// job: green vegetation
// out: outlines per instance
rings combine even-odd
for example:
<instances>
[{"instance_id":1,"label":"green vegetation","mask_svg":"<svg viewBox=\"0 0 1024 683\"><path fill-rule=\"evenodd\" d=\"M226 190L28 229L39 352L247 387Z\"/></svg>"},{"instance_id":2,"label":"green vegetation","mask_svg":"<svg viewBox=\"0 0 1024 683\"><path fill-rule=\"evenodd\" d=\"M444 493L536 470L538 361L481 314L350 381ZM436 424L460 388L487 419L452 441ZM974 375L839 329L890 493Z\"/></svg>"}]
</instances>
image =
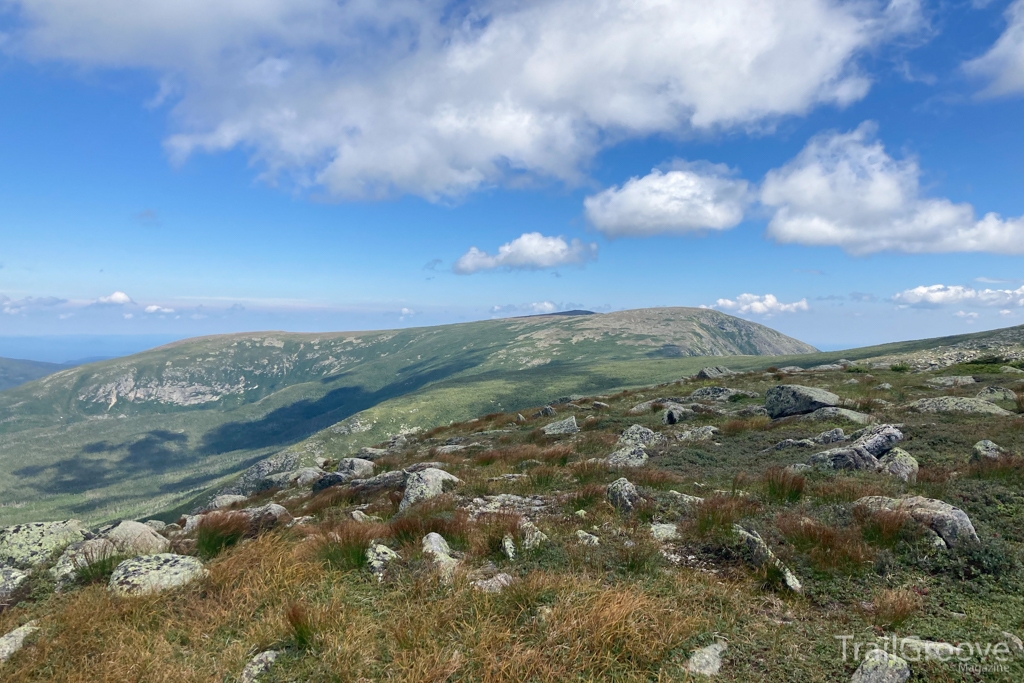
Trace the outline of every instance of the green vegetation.
<instances>
[{"instance_id":1,"label":"green vegetation","mask_svg":"<svg viewBox=\"0 0 1024 683\"><path fill-rule=\"evenodd\" d=\"M46 376L67 368L63 365L36 361L0 358L0 392Z\"/></svg>"}]
</instances>

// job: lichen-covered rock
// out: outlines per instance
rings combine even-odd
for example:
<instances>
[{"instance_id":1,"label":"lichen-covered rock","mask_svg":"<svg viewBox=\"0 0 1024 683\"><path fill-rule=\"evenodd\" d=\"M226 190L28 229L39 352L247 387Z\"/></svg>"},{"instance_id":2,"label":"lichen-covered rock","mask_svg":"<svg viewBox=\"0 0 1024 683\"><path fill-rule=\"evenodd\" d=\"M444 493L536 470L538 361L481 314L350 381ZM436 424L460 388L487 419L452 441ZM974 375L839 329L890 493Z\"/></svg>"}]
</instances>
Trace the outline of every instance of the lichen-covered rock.
<instances>
[{"instance_id":1,"label":"lichen-covered rock","mask_svg":"<svg viewBox=\"0 0 1024 683\"><path fill-rule=\"evenodd\" d=\"M698 442L711 440L720 431L716 426L706 425L679 433L677 433L675 438L679 441L684 442Z\"/></svg>"},{"instance_id":2,"label":"lichen-covered rock","mask_svg":"<svg viewBox=\"0 0 1024 683\"><path fill-rule=\"evenodd\" d=\"M577 433L580 431L576 421L575 416L570 416L569 418L551 423L543 427L542 430L546 435L551 436L569 435Z\"/></svg>"},{"instance_id":3,"label":"lichen-covered rock","mask_svg":"<svg viewBox=\"0 0 1024 683\"><path fill-rule=\"evenodd\" d=\"M652 446L664 441L664 437L656 432L648 428L638 424L634 424L623 431L618 440L618 445L623 448L639 446Z\"/></svg>"},{"instance_id":4,"label":"lichen-covered rock","mask_svg":"<svg viewBox=\"0 0 1024 683\"><path fill-rule=\"evenodd\" d=\"M167 552L170 547L170 542L147 525L135 521L125 520L114 526L101 531L100 536L110 542L123 555L141 555L161 553Z\"/></svg>"},{"instance_id":5,"label":"lichen-covered rock","mask_svg":"<svg viewBox=\"0 0 1024 683\"><path fill-rule=\"evenodd\" d=\"M732 528L742 541L754 564L759 567L770 565L775 567L782 573L783 581L787 588L795 592L802 592L802 585L797 578L774 554L759 534L755 531L749 531L738 525L734 524Z\"/></svg>"},{"instance_id":6,"label":"lichen-covered rock","mask_svg":"<svg viewBox=\"0 0 1024 683\"><path fill-rule=\"evenodd\" d=\"M916 479L919 468L918 463L914 457L904 450L900 448L894 448L879 459L879 470L884 473L894 476L906 483L916 483Z\"/></svg>"},{"instance_id":7,"label":"lichen-covered rock","mask_svg":"<svg viewBox=\"0 0 1024 683\"><path fill-rule=\"evenodd\" d=\"M834 429L822 432L812 439L813 441L820 444L828 444L846 441L847 438L842 428L834 428Z\"/></svg>"},{"instance_id":8,"label":"lichen-covered rock","mask_svg":"<svg viewBox=\"0 0 1024 683\"><path fill-rule=\"evenodd\" d=\"M589 546L597 546L601 543L598 537L583 530L576 530L575 535L579 544Z\"/></svg>"},{"instance_id":9,"label":"lichen-covered rock","mask_svg":"<svg viewBox=\"0 0 1024 683\"><path fill-rule=\"evenodd\" d=\"M1009 453L1005 449L990 440L982 440L973 445L972 461L985 460L997 460Z\"/></svg>"},{"instance_id":10,"label":"lichen-covered rock","mask_svg":"<svg viewBox=\"0 0 1024 683\"><path fill-rule=\"evenodd\" d=\"M521 546L525 551L533 550L549 540L547 535L545 534L535 525L528 519L522 518L518 524L521 541Z\"/></svg>"},{"instance_id":11,"label":"lichen-covered rock","mask_svg":"<svg viewBox=\"0 0 1024 683\"><path fill-rule=\"evenodd\" d=\"M684 494L674 490L670 490L666 492L678 502L686 506L691 506L703 503L704 499L700 497Z\"/></svg>"},{"instance_id":12,"label":"lichen-covered rock","mask_svg":"<svg viewBox=\"0 0 1024 683\"><path fill-rule=\"evenodd\" d=\"M40 629L36 625L37 621L30 621L24 625L13 630L0 638L0 666L8 660L17 652L22 649L26 640Z\"/></svg>"},{"instance_id":13,"label":"lichen-covered rock","mask_svg":"<svg viewBox=\"0 0 1024 683\"><path fill-rule=\"evenodd\" d=\"M423 554L434 564L442 578L446 581L451 581L459 562L451 556L451 550L445 539L439 533L431 532L422 539Z\"/></svg>"},{"instance_id":14,"label":"lichen-covered rock","mask_svg":"<svg viewBox=\"0 0 1024 683\"><path fill-rule=\"evenodd\" d=\"M712 386L699 388L690 394L690 399L696 401L705 401L726 402L737 396L752 398L756 398L760 395L751 391L738 390L720 386Z\"/></svg>"},{"instance_id":15,"label":"lichen-covered rock","mask_svg":"<svg viewBox=\"0 0 1024 683\"><path fill-rule=\"evenodd\" d=\"M336 473L343 475L345 481L356 479L364 479L374 476L374 462L360 458L343 458L339 462L336 468Z\"/></svg>"},{"instance_id":16,"label":"lichen-covered rock","mask_svg":"<svg viewBox=\"0 0 1024 683\"><path fill-rule=\"evenodd\" d=\"M856 439L851 443L814 454L807 462L812 466L825 469L871 470L881 470L879 458L894 448L903 438L902 432L893 425L884 424L873 426L855 433Z\"/></svg>"},{"instance_id":17,"label":"lichen-covered rock","mask_svg":"<svg viewBox=\"0 0 1024 683\"><path fill-rule=\"evenodd\" d=\"M730 376L737 374L736 372L729 370L727 367L721 366L704 367L692 377L704 380L717 379Z\"/></svg>"},{"instance_id":18,"label":"lichen-covered rock","mask_svg":"<svg viewBox=\"0 0 1024 683\"><path fill-rule=\"evenodd\" d=\"M942 388L968 385L977 383L973 376L944 376L926 379L926 383L934 387L942 387Z\"/></svg>"},{"instance_id":19,"label":"lichen-covered rock","mask_svg":"<svg viewBox=\"0 0 1024 683\"><path fill-rule=\"evenodd\" d=\"M253 536L257 534L274 528L279 525L288 523L293 521L293 517L285 507L275 503L270 503L266 505L242 509L239 512L248 518L248 535Z\"/></svg>"},{"instance_id":20,"label":"lichen-covered rock","mask_svg":"<svg viewBox=\"0 0 1024 683\"><path fill-rule=\"evenodd\" d=\"M79 570L99 562L120 556L124 556L113 543L103 537L74 543L68 546L55 564L49 571L55 581L57 590L62 590L75 581Z\"/></svg>"},{"instance_id":21,"label":"lichen-covered rock","mask_svg":"<svg viewBox=\"0 0 1024 683\"><path fill-rule=\"evenodd\" d=\"M247 496L235 494L221 494L213 498L207 507L207 510L216 510L229 507L238 503L242 503L248 500Z\"/></svg>"},{"instance_id":22,"label":"lichen-covered rock","mask_svg":"<svg viewBox=\"0 0 1024 683\"><path fill-rule=\"evenodd\" d=\"M723 642L716 642L716 643L694 651L686 663L685 668L689 673L710 677L718 674L722 664L721 656L727 649L727 645Z\"/></svg>"},{"instance_id":23,"label":"lichen-covered rock","mask_svg":"<svg viewBox=\"0 0 1024 683\"><path fill-rule=\"evenodd\" d=\"M677 525L673 524L663 524L651 524L651 534L654 539L661 542L664 542L679 539L679 534Z\"/></svg>"},{"instance_id":24,"label":"lichen-covered rock","mask_svg":"<svg viewBox=\"0 0 1024 683\"><path fill-rule=\"evenodd\" d=\"M155 531L160 532L164 531L168 525L164 522L160 520L151 519L144 522L145 525Z\"/></svg>"},{"instance_id":25,"label":"lichen-covered rock","mask_svg":"<svg viewBox=\"0 0 1024 683\"><path fill-rule=\"evenodd\" d=\"M779 385L769 388L766 393L765 407L770 417L776 419L783 417L810 413L818 409L840 405L841 401L840 397L823 389L799 385Z\"/></svg>"},{"instance_id":26,"label":"lichen-covered rock","mask_svg":"<svg viewBox=\"0 0 1024 683\"><path fill-rule=\"evenodd\" d=\"M389 563L400 558L398 554L390 548L380 543L374 543L367 548L366 553L367 566L372 573L377 576L378 581L383 581L383 576Z\"/></svg>"},{"instance_id":27,"label":"lichen-covered rock","mask_svg":"<svg viewBox=\"0 0 1024 683\"><path fill-rule=\"evenodd\" d=\"M1000 372L1006 374L1024 374L1024 370L1011 366L1000 366Z\"/></svg>"},{"instance_id":28,"label":"lichen-covered rock","mask_svg":"<svg viewBox=\"0 0 1024 683\"><path fill-rule=\"evenodd\" d=\"M1012 413L986 400L974 398L943 396L942 397L926 398L920 399L909 404L908 408L919 412L931 413L971 414L1001 416L1012 416Z\"/></svg>"},{"instance_id":29,"label":"lichen-covered rock","mask_svg":"<svg viewBox=\"0 0 1024 683\"><path fill-rule=\"evenodd\" d=\"M851 679L851 683L904 683L909 679L911 671L908 663L903 659L893 654L888 653L882 650L876 649L867 653Z\"/></svg>"},{"instance_id":30,"label":"lichen-covered rock","mask_svg":"<svg viewBox=\"0 0 1024 683\"><path fill-rule=\"evenodd\" d=\"M399 507L399 511L403 511L410 506L422 501L442 495L445 491L453 488L459 484L461 480L447 472L434 468L429 468L408 475L404 495Z\"/></svg>"},{"instance_id":31,"label":"lichen-covered rock","mask_svg":"<svg viewBox=\"0 0 1024 683\"><path fill-rule=\"evenodd\" d=\"M109 588L112 592L122 595L142 595L161 592L179 587L206 577L208 573L201 561L193 557L166 553L136 557L119 563L110 577Z\"/></svg>"},{"instance_id":32,"label":"lichen-covered rock","mask_svg":"<svg viewBox=\"0 0 1024 683\"><path fill-rule=\"evenodd\" d=\"M830 421L843 420L857 424L871 424L875 419L870 415L845 408L835 407L824 407L816 410L805 416L804 419L819 421Z\"/></svg>"},{"instance_id":33,"label":"lichen-covered rock","mask_svg":"<svg viewBox=\"0 0 1024 683\"><path fill-rule=\"evenodd\" d=\"M0 566L0 607L7 606L17 590L24 582L28 578L28 574L11 567Z\"/></svg>"},{"instance_id":34,"label":"lichen-covered rock","mask_svg":"<svg viewBox=\"0 0 1024 683\"><path fill-rule=\"evenodd\" d=\"M985 388L977 394L977 398L991 402L1003 402L1012 403L1016 401L1017 395L1014 391L1003 387L994 387L990 386Z\"/></svg>"},{"instance_id":35,"label":"lichen-covered rock","mask_svg":"<svg viewBox=\"0 0 1024 683\"><path fill-rule=\"evenodd\" d=\"M631 512L641 499L640 494L635 485L630 482L625 478L621 478L608 485L606 492L606 498L611 505L622 512Z\"/></svg>"},{"instance_id":36,"label":"lichen-covered rock","mask_svg":"<svg viewBox=\"0 0 1024 683\"><path fill-rule=\"evenodd\" d=\"M662 420L663 424L669 425L678 424L697 414L694 410L688 407L678 404L671 403L666 405L662 415Z\"/></svg>"},{"instance_id":37,"label":"lichen-covered rock","mask_svg":"<svg viewBox=\"0 0 1024 683\"><path fill-rule=\"evenodd\" d=\"M648 455L643 446L633 446L618 450L614 452L606 458L606 462L609 466L616 467L623 467L632 468L644 466L648 460Z\"/></svg>"},{"instance_id":38,"label":"lichen-covered rock","mask_svg":"<svg viewBox=\"0 0 1024 683\"><path fill-rule=\"evenodd\" d=\"M487 593L500 593L506 587L511 585L514 581L513 577L506 573L500 573L488 579L482 579L471 582L474 589Z\"/></svg>"},{"instance_id":39,"label":"lichen-covered rock","mask_svg":"<svg viewBox=\"0 0 1024 683\"><path fill-rule=\"evenodd\" d=\"M28 523L0 528L0 564L21 569L28 569L46 561L72 543L87 539L90 535L87 529L77 520Z\"/></svg>"},{"instance_id":40,"label":"lichen-covered rock","mask_svg":"<svg viewBox=\"0 0 1024 683\"><path fill-rule=\"evenodd\" d=\"M869 496L856 501L854 506L860 506L872 511L890 510L906 512L917 522L935 531L950 548L966 540L978 543L979 539L971 521L965 512L943 501L918 496L903 498L891 498L880 496Z\"/></svg>"},{"instance_id":41,"label":"lichen-covered rock","mask_svg":"<svg viewBox=\"0 0 1024 683\"><path fill-rule=\"evenodd\" d=\"M239 683L258 683L262 676L269 672L280 653L279 651L269 650L260 653L255 656L247 663L242 672L239 679Z\"/></svg>"}]
</instances>

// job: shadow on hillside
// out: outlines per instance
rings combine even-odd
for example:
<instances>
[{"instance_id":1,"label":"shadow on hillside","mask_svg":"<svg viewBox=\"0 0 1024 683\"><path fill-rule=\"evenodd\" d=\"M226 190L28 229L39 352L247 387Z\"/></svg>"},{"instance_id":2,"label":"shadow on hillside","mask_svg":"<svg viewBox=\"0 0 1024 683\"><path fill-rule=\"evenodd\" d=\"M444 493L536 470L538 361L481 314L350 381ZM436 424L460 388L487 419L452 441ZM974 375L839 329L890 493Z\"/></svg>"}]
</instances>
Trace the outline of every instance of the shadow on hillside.
<instances>
[{"instance_id":1,"label":"shadow on hillside","mask_svg":"<svg viewBox=\"0 0 1024 683\"><path fill-rule=\"evenodd\" d=\"M432 368L420 363L405 367L396 373L396 380L376 391L369 391L357 386L344 386L331 390L317 400L302 400L277 409L257 420L226 423L211 430L204 435L199 452L206 456L243 449L286 446L303 439L350 416L393 398L413 392L431 383L445 379L476 366L487 356L486 350L467 354L456 361Z\"/></svg>"}]
</instances>

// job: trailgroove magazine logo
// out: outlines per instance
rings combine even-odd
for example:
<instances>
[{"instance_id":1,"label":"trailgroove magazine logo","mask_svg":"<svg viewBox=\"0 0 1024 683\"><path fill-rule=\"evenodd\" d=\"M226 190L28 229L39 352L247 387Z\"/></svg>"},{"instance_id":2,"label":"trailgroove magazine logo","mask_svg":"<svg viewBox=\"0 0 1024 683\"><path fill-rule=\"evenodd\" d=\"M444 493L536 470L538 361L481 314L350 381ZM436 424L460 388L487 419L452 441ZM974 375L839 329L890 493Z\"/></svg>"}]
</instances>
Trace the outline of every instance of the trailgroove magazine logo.
<instances>
[{"instance_id":1,"label":"trailgroove magazine logo","mask_svg":"<svg viewBox=\"0 0 1024 683\"><path fill-rule=\"evenodd\" d=\"M896 636L859 641L854 635L836 635L835 639L841 641L842 661L862 662L869 653L877 650L899 657L908 662L941 662L955 664L959 671L978 673L1003 673L1009 671L1005 663L1011 659L1015 648L1020 648L1016 641L1012 643L1010 638L1000 641L980 642L982 641L953 643L922 640L915 636L900 638Z\"/></svg>"}]
</instances>

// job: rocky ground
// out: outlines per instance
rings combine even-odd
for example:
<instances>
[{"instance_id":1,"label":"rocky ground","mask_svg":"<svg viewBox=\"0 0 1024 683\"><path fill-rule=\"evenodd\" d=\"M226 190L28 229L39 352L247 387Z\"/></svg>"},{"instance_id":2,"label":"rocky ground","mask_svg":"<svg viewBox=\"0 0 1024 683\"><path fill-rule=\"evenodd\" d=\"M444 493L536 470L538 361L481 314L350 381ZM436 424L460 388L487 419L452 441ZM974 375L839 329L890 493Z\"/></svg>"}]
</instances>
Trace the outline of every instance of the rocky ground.
<instances>
[{"instance_id":1,"label":"rocky ground","mask_svg":"<svg viewBox=\"0 0 1024 683\"><path fill-rule=\"evenodd\" d=\"M520 413L497 413L425 432L396 435L387 442L296 469L274 461L254 467L242 482L174 523L126 521L92 530L73 520L0 528L0 654L3 681L564 681L568 680L893 681L1024 681L1024 597L1019 593L1024 545L1024 376L1017 356L972 354L952 363L898 359L738 374L716 367L677 382L608 396L565 397Z\"/></svg>"}]
</instances>

